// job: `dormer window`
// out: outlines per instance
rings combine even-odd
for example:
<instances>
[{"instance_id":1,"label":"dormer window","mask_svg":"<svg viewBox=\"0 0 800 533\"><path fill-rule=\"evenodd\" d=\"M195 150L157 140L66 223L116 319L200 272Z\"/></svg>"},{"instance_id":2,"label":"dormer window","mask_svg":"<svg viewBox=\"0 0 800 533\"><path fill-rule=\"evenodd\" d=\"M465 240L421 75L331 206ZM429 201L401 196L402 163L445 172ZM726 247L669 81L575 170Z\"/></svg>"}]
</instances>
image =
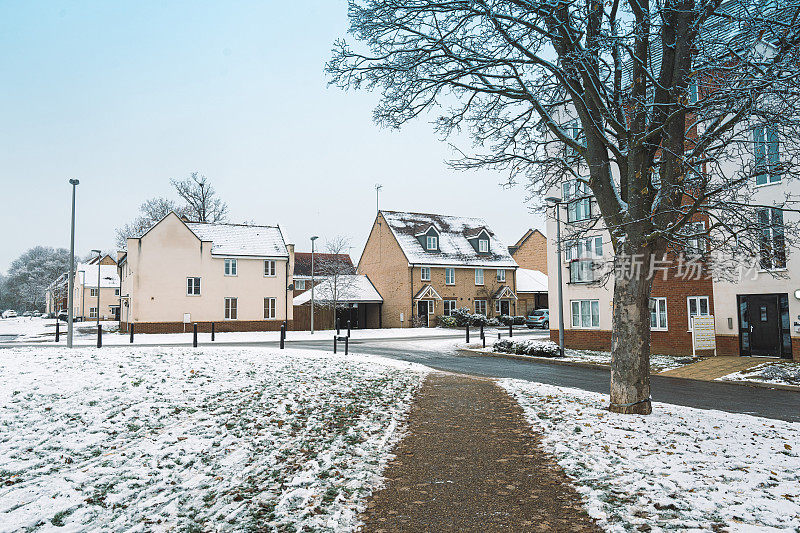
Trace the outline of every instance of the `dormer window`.
<instances>
[{"instance_id":1,"label":"dormer window","mask_svg":"<svg viewBox=\"0 0 800 533\"><path fill-rule=\"evenodd\" d=\"M478 244L479 242L479 252L482 253L488 253L489 251L489 243L488 239L479 239Z\"/></svg>"},{"instance_id":2,"label":"dormer window","mask_svg":"<svg viewBox=\"0 0 800 533\"><path fill-rule=\"evenodd\" d=\"M430 251L434 251L438 249L438 237L434 235L428 235L426 239L426 249Z\"/></svg>"}]
</instances>

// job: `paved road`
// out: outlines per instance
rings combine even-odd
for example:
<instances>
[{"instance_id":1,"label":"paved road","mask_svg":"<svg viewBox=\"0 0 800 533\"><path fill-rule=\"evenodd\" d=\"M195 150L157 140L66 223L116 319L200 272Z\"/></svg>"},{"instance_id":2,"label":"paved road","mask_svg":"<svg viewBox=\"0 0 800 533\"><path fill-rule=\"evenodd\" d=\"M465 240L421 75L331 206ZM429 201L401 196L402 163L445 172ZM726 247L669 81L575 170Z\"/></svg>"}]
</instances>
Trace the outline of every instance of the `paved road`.
<instances>
[{"instance_id":1,"label":"paved road","mask_svg":"<svg viewBox=\"0 0 800 533\"><path fill-rule=\"evenodd\" d=\"M402 341L367 340L350 342L353 353L373 354L423 364L437 369L473 375L503 378L513 378L575 388L607 394L609 389L609 370L605 368L595 368L522 361L515 359L470 355L466 353L420 348L419 339L409 339L409 346L400 348ZM655 375L651 377L652 396L655 401L706 409L716 409L731 412L748 414L800 423L800 392L746 386L721 382L706 382ZM298 342L291 343L291 348L320 349L331 349L318 342Z\"/></svg>"}]
</instances>

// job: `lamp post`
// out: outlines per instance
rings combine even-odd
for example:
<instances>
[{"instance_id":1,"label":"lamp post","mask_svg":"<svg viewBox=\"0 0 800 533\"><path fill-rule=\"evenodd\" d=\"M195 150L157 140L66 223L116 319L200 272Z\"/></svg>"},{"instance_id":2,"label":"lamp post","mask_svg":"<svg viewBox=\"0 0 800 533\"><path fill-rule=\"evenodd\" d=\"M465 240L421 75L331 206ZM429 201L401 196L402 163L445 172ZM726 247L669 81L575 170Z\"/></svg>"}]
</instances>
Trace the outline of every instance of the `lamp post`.
<instances>
[{"instance_id":1,"label":"lamp post","mask_svg":"<svg viewBox=\"0 0 800 533\"><path fill-rule=\"evenodd\" d=\"M97 267L98 273L97 277L96 302L96 317L98 340L98 347L100 347L100 334L101 336L100 327L100 285L101 279L100 272L101 250L95 249L91 251L98 254Z\"/></svg>"},{"instance_id":2,"label":"lamp post","mask_svg":"<svg viewBox=\"0 0 800 533\"><path fill-rule=\"evenodd\" d=\"M313 334L314 332L314 310L315 302L314 285L315 283L314 266L315 241L320 237L317 236L313 236L310 238L312 247L311 258L311 310L310 329L310 333Z\"/></svg>"},{"instance_id":3,"label":"lamp post","mask_svg":"<svg viewBox=\"0 0 800 533\"><path fill-rule=\"evenodd\" d=\"M563 294L562 289L562 269L561 260L562 254L561 243L560 220L560 206L563 202L561 197L548 197L544 200L553 204L555 209L557 226L556 230L557 250L557 263L558 303L559 335L559 342L560 356L564 357L565 353L564 340Z\"/></svg>"},{"instance_id":4,"label":"lamp post","mask_svg":"<svg viewBox=\"0 0 800 533\"><path fill-rule=\"evenodd\" d=\"M72 186L72 199L71 222L70 253L70 266L68 284L68 317L67 348L73 348L73 319L74 277L75 273L74 256L75 222L75 209L76 187L79 183L79 179L70 179L69 182Z\"/></svg>"}]
</instances>

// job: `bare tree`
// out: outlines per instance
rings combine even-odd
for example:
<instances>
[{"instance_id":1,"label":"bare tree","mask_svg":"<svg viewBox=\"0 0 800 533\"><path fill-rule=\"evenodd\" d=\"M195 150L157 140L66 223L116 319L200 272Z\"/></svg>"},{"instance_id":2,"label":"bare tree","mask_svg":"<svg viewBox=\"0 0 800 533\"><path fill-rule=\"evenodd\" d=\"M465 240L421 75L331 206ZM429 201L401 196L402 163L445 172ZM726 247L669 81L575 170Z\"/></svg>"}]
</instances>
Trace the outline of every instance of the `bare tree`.
<instances>
[{"instance_id":1,"label":"bare tree","mask_svg":"<svg viewBox=\"0 0 800 533\"><path fill-rule=\"evenodd\" d=\"M226 203L216 196L216 191L206 177L194 171L189 178L182 180L171 180L171 184L175 187L176 191L186 204L188 211L187 216L193 220L201 222L224 222L227 217L228 208Z\"/></svg>"},{"instance_id":2,"label":"bare tree","mask_svg":"<svg viewBox=\"0 0 800 533\"><path fill-rule=\"evenodd\" d=\"M337 310L343 307L342 302L352 298L357 285L354 267L349 259L350 241L347 237L337 236L325 242L325 254L320 254L315 266L315 274L324 280L320 286L319 302L322 307L327 307L334 310L334 318Z\"/></svg>"},{"instance_id":3,"label":"bare tree","mask_svg":"<svg viewBox=\"0 0 800 533\"><path fill-rule=\"evenodd\" d=\"M139 208L139 215L132 221L115 230L116 237L115 242L118 249L125 249L128 237L139 237L157 222L173 211L180 216L189 214L189 209L168 198L156 197L145 201Z\"/></svg>"},{"instance_id":4,"label":"bare tree","mask_svg":"<svg viewBox=\"0 0 800 533\"><path fill-rule=\"evenodd\" d=\"M759 254L765 252L763 230L778 230L775 220L761 217L764 208L791 212L796 195L762 206L753 204L753 189L765 173L779 173L783 180L796 179L800 135L798 1L745 0L724 3L720 0L612 0L608 2L576 0L350 0L349 13L354 44L338 41L326 69L340 88L380 89L383 98L373 115L378 124L395 128L429 112L439 113L434 124L444 138L465 130L475 142L474 154L459 150L456 169L489 168L507 172L509 183L525 180L535 207L543 209L542 197L558 191L573 209L585 209L586 219L575 227L594 225L609 230L617 268L636 259L639 270L615 279L612 338L611 409L618 412L651 413L649 363L650 354L649 301L653 260L665 252L682 252L702 238L711 249ZM753 135L767 126L781 157L765 154L763 137ZM780 237L788 243L795 235L788 218L780 223ZM701 230L694 222L699 215L710 222Z\"/></svg>"},{"instance_id":5,"label":"bare tree","mask_svg":"<svg viewBox=\"0 0 800 533\"><path fill-rule=\"evenodd\" d=\"M50 283L69 269L69 251L65 249L55 249L51 247L37 246L28 250L11 263L5 283L7 303L15 307L30 310L42 310L46 291Z\"/></svg>"}]
</instances>

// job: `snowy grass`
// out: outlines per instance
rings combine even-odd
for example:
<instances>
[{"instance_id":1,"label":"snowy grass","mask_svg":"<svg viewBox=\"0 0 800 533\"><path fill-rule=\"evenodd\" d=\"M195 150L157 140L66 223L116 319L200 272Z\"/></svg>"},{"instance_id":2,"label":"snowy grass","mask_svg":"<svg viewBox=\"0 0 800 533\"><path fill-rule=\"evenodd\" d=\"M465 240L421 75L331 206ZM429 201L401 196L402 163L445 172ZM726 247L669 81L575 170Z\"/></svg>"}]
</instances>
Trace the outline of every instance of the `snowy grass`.
<instances>
[{"instance_id":1,"label":"snowy grass","mask_svg":"<svg viewBox=\"0 0 800 533\"><path fill-rule=\"evenodd\" d=\"M772 384L800 386L800 363L796 362L784 361L786 362L769 362L758 365L745 370L726 375L716 379L722 381L753 381Z\"/></svg>"},{"instance_id":2,"label":"snowy grass","mask_svg":"<svg viewBox=\"0 0 800 533\"><path fill-rule=\"evenodd\" d=\"M735 414L656 403L651 416L623 415L607 412L608 396L600 394L515 380L503 380L499 383L520 403L533 427L542 433L544 445L574 481L590 515L609 531L643 531L680 530L713 531L800 530L800 424Z\"/></svg>"},{"instance_id":3,"label":"snowy grass","mask_svg":"<svg viewBox=\"0 0 800 533\"><path fill-rule=\"evenodd\" d=\"M371 357L344 356L290 350L145 348L133 349L39 349L0 349L0 530L195 530L351 530L356 526L358 510L376 485L407 408L426 371L425 367Z\"/></svg>"}]
</instances>

